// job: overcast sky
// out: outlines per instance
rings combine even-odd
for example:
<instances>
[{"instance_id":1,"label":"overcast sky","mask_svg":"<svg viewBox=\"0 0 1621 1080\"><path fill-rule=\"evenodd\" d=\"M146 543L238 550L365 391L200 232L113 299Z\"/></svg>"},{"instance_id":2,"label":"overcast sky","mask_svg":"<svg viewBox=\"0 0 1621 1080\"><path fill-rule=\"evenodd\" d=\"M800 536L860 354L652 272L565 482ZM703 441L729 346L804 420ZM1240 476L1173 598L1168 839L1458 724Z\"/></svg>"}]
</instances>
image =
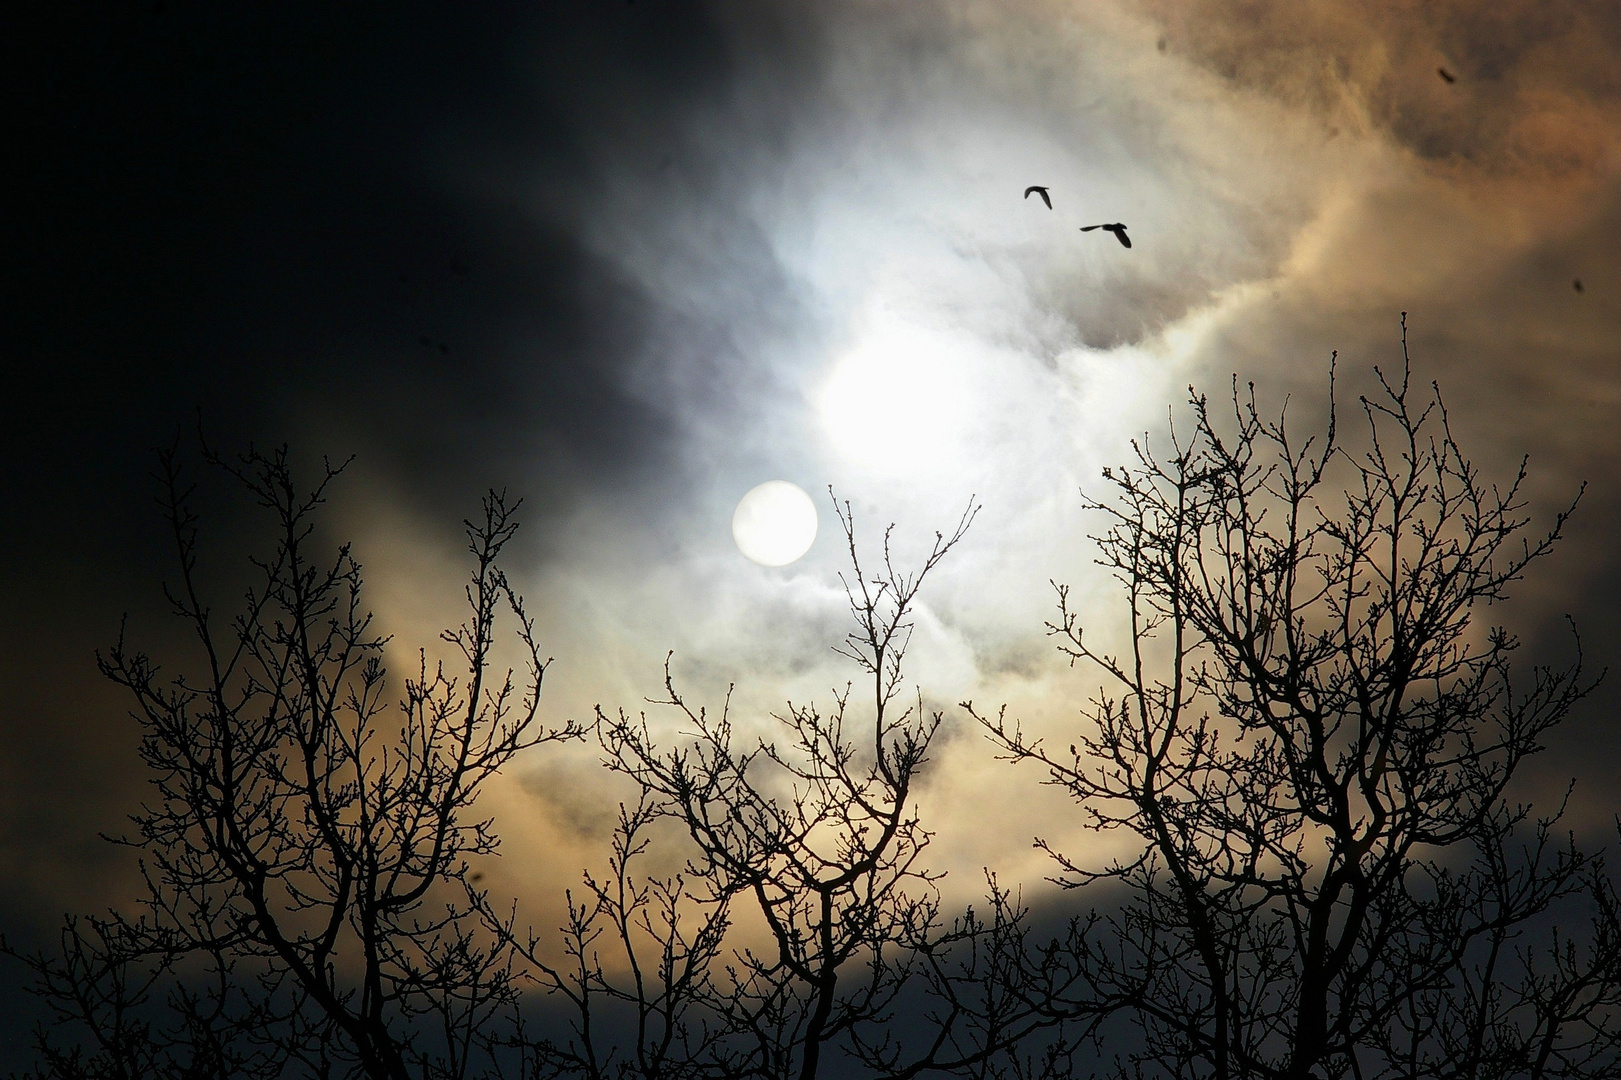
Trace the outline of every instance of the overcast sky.
<instances>
[{"instance_id":1,"label":"overcast sky","mask_svg":"<svg viewBox=\"0 0 1621 1080\"><path fill-rule=\"evenodd\" d=\"M1404 310L1419 379L1440 381L1467 449L1496 476L1531 454L1533 508L1543 519L1590 483L1565 545L1522 586L1512 618L1535 651L1558 655L1565 611L1576 616L1594 666L1617 663L1621 561L1621 8L1612 3L1143 2L557 2L513 4L42 5L8 34L5 258L0 263L0 366L6 373L0 584L0 918L24 932L125 894L130 866L98 839L142 798L133 723L92 662L129 612L131 637L180 666L185 640L163 617L160 586L171 570L149 478L153 448L201 424L222 447L289 441L300 461L357 455L331 509L331 535L353 537L379 617L408 651L458 616L460 522L490 485L527 498L513 572L539 612L548 653L547 714L556 722L655 693L666 650L694 697L715 701L734 680L744 724L853 677L830 652L844 628L827 486L851 501L868 542L893 520L902 552L916 552L976 494L985 511L926 594L911 670L951 719L928 792L940 865L968 887L983 864L1038 878L1029 835L1066 836L1079 822L1000 763L949 704L1012 702L1031 724L1061 731L1088 688L1042 637L1052 579L1073 582L1103 634L1120 613L1090 562L1080 491L1196 386L1220 393L1235 373L1308 420L1320 412L1331 350L1353 389L1398 360ZM604 802L591 754L541 752L491 792L508 851L498 880L545 908L599 846ZM731 544L730 511L744 491L770 478L794 481L821 501L823 532L804 560L779 570L749 564ZM1600 693L1541 768L1581 778L1579 817L1599 822L1612 812L1621 747L1612 694ZM251 515L205 489L205 540L224 573L256 539ZM1133 247L1077 226L1125 221ZM1020 197L1027 184L1049 185L1054 208Z\"/></svg>"}]
</instances>

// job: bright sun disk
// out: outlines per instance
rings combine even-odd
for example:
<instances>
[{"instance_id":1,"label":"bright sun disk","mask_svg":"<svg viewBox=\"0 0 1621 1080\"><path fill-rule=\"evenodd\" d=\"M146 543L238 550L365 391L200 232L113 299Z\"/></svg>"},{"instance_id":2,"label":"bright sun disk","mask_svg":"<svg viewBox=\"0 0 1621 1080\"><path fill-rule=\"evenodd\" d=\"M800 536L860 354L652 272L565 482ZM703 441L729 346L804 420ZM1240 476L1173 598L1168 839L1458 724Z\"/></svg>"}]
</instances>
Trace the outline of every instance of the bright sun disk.
<instances>
[{"instance_id":1,"label":"bright sun disk","mask_svg":"<svg viewBox=\"0 0 1621 1080\"><path fill-rule=\"evenodd\" d=\"M802 557L814 541L818 527L817 513L813 501L803 489L790 482L775 480L760 484L745 494L735 509L732 522L734 540L742 554L757 564L773 567L787 565Z\"/></svg>"}]
</instances>

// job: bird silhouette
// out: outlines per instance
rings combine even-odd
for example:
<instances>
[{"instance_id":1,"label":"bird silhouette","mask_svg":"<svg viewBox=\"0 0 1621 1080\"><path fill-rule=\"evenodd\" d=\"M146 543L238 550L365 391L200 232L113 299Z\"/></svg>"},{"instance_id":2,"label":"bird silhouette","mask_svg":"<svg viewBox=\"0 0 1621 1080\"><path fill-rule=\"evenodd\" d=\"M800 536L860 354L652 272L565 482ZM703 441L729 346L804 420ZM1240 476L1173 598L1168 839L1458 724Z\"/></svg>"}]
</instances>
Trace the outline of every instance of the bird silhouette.
<instances>
[{"instance_id":1,"label":"bird silhouette","mask_svg":"<svg viewBox=\"0 0 1621 1080\"><path fill-rule=\"evenodd\" d=\"M1456 83L1456 76L1443 67L1437 69L1437 73L1446 83L1451 84Z\"/></svg>"},{"instance_id":2,"label":"bird silhouette","mask_svg":"<svg viewBox=\"0 0 1621 1080\"><path fill-rule=\"evenodd\" d=\"M1132 243L1126 233L1126 226L1122 223L1107 223L1080 228L1084 232L1100 229L1113 233L1122 245L1127 248L1132 248Z\"/></svg>"},{"instance_id":3,"label":"bird silhouette","mask_svg":"<svg viewBox=\"0 0 1621 1080\"><path fill-rule=\"evenodd\" d=\"M1052 203L1049 194L1049 189L1044 186L1033 186L1025 188L1024 197L1026 199L1033 193L1039 194L1042 200L1047 205L1048 209L1052 209Z\"/></svg>"},{"instance_id":4,"label":"bird silhouette","mask_svg":"<svg viewBox=\"0 0 1621 1080\"><path fill-rule=\"evenodd\" d=\"M1578 278L1573 280L1574 291L1578 293L1584 292L1584 287L1581 279Z\"/></svg>"}]
</instances>

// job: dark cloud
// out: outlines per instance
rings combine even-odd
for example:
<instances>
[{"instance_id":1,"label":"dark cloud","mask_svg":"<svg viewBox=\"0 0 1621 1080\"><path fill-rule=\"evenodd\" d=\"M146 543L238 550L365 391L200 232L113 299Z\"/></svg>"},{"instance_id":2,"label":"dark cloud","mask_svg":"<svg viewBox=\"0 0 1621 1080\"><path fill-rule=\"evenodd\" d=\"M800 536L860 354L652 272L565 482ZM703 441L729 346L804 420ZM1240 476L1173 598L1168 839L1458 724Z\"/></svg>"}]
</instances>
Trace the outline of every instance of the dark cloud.
<instances>
[{"instance_id":1,"label":"dark cloud","mask_svg":"<svg viewBox=\"0 0 1621 1080\"><path fill-rule=\"evenodd\" d=\"M1525 584L1520 626L1538 655L1558 656L1564 609L1592 628L1590 655L1613 654L1621 293L1621 216L1615 181L1621 96L1621 16L1611 4L1112 3L577 3L37 7L9 33L4 96L15 140L0 160L9 202L0 283L6 387L3 607L0 869L13 883L4 918L22 927L118 893L123 870L92 838L139 798L131 724L90 665L127 610L143 642L171 649L156 590L169 559L150 499L148 450L202 419L221 445L290 438L302 454L360 455L334 523L355 535L386 621L407 643L429 640L457 595L456 524L490 483L531 497L520 570L559 662L548 678L548 706L568 716L655 690L666 647L694 692L714 701L738 678L738 722L766 731L770 712L848 678L827 651L844 619L832 523L802 565L770 572L740 563L725 528L734 501L757 481L781 477L853 497L863 529L898 519L903 546L948 526L971 490L988 509L931 590L915 656L931 699L1011 700L1034 725L1065 725L1084 686L1044 661L1048 579L1070 580L1107 637L1114 595L1091 571L1076 491L1195 383L1220 394L1235 370L1309 419L1337 347L1346 388L1399 356L1399 311L1408 310L1419 377L1440 379L1470 445L1496 473L1531 451L1538 514L1594 480L1565 550ZM500 795L510 880L550 890L601 825L589 764L559 756ZM963 826L1011 781L964 736L945 743L930 791L943 860L971 868L1024 849L1026 839ZM242 509L208 495L222 550L254 539ZM1100 220L1128 223L1133 249L1075 229ZM1029 183L1050 184L1054 209L1020 201Z\"/></svg>"},{"instance_id":2,"label":"dark cloud","mask_svg":"<svg viewBox=\"0 0 1621 1080\"><path fill-rule=\"evenodd\" d=\"M643 490L672 467L670 409L624 386L653 334L657 300L581 239L578 224L602 180L602 151L686 167L673 119L727 87L726 43L699 5L291 5L262 8L160 2L112 9L71 4L35 8L8 28L5 261L0 266L8 419L3 426L7 635L0 735L8 751L4 854L13 904L57 906L62 864L102 864L77 841L115 823L136 794L130 726L92 672L93 649L110 641L125 610L145 634L161 633L158 585L168 565L150 486L151 449L202 424L221 447L291 438L304 455L360 453L365 474L392 478L421 518L449 533L486 483L529 492L532 526L567 513L580 492L623 484ZM222 548L249 535L229 501L204 505ZM472 160L507 183L470 191L460 172ZM58 804L61 789L87 794Z\"/></svg>"}]
</instances>

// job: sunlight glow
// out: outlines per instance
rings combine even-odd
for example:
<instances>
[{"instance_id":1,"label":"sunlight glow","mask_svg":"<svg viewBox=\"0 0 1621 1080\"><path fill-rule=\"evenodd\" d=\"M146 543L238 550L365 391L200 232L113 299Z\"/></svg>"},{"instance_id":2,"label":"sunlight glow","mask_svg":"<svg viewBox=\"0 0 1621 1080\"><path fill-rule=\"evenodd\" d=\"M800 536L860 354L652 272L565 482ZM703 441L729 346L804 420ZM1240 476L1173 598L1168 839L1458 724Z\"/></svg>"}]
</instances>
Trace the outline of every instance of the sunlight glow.
<instances>
[{"instance_id":1,"label":"sunlight glow","mask_svg":"<svg viewBox=\"0 0 1621 1080\"><path fill-rule=\"evenodd\" d=\"M837 361L820 395L819 409L823 425L838 452L867 467L886 472L948 467L961 444L970 391L971 368L961 346L944 335L909 327L893 329L864 339Z\"/></svg>"}]
</instances>

